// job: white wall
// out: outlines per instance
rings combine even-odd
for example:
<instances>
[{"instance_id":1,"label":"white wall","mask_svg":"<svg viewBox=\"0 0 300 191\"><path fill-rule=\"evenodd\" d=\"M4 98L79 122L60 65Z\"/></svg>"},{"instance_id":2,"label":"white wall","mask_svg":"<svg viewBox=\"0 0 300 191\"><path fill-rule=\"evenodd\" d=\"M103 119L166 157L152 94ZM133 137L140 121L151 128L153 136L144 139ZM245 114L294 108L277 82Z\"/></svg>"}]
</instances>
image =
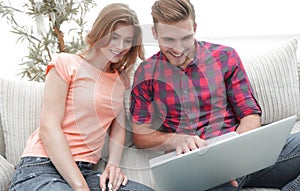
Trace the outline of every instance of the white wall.
<instances>
[{"instance_id":1,"label":"white wall","mask_svg":"<svg viewBox=\"0 0 300 191\"><path fill-rule=\"evenodd\" d=\"M211 0L191 0L195 6L196 12L196 18L198 25L196 37L200 39L217 41L227 43L225 37L239 36L232 45L238 44L239 38L244 38L244 36L262 36L279 35L284 39L289 38L295 34L300 34L300 24L299 20L300 16L299 4L299 0ZM26 50L26 44L16 44L17 36L9 32L10 28L7 24L5 20L0 18L1 29L0 34L0 43L1 41L0 52L1 59L0 68L0 77L4 76L10 78L21 78L16 75L21 68L18 64L21 60ZM152 22L150 11L154 0L103 0L97 1L99 5L90 11L88 27L90 26L103 6L113 2L121 2L126 3L137 12L141 24L148 30ZM15 7L20 7L25 0L13 1ZM147 55L149 56L149 52L153 50L153 46L148 43L145 48L149 50ZM148 38L152 34L148 31L144 31L144 36ZM268 37L268 42L274 42L272 38ZM21 18L25 23L30 21L25 21Z\"/></svg>"}]
</instances>

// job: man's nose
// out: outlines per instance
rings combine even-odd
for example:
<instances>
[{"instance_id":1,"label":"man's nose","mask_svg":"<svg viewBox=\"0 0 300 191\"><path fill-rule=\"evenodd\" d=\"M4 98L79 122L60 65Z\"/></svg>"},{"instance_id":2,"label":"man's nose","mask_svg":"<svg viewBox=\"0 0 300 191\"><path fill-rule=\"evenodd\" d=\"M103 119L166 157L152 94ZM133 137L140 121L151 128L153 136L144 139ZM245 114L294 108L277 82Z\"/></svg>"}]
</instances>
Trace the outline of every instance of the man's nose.
<instances>
[{"instance_id":1,"label":"man's nose","mask_svg":"<svg viewBox=\"0 0 300 191\"><path fill-rule=\"evenodd\" d=\"M176 52L181 53L184 51L184 47L181 41L176 41L175 44L174 42L172 47Z\"/></svg>"}]
</instances>

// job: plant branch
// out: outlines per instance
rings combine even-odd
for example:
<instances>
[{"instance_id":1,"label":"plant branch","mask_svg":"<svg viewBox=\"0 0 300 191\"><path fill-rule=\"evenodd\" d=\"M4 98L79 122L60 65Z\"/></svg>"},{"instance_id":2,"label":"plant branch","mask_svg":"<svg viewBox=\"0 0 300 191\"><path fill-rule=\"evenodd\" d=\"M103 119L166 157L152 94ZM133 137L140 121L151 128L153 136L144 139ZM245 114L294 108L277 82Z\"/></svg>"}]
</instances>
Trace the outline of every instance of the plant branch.
<instances>
[{"instance_id":1,"label":"plant branch","mask_svg":"<svg viewBox=\"0 0 300 191\"><path fill-rule=\"evenodd\" d=\"M65 52L65 48L64 35L62 31L61 32L56 24L53 29L54 29L54 32L58 39L59 49L60 52Z\"/></svg>"}]
</instances>

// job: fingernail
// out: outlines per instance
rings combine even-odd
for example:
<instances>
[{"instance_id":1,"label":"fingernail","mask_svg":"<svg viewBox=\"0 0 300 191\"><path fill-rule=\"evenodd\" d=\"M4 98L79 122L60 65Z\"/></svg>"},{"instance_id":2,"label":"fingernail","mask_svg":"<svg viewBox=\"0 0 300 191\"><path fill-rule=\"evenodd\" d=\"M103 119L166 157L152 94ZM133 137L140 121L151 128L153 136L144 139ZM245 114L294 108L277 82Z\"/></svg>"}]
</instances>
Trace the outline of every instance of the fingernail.
<instances>
[{"instance_id":1,"label":"fingernail","mask_svg":"<svg viewBox=\"0 0 300 191\"><path fill-rule=\"evenodd\" d=\"M112 184L108 184L108 189L111 191L112 189Z\"/></svg>"}]
</instances>

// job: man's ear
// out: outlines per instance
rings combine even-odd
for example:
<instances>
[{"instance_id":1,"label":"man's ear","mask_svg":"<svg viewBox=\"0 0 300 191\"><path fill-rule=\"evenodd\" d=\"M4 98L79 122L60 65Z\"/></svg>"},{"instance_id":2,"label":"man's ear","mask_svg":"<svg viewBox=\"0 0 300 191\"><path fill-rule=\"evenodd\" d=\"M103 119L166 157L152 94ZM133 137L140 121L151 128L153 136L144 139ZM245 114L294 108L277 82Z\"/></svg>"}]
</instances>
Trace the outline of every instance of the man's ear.
<instances>
[{"instance_id":1,"label":"man's ear","mask_svg":"<svg viewBox=\"0 0 300 191\"><path fill-rule=\"evenodd\" d=\"M196 33L197 27L197 23L195 21L194 26L194 33Z\"/></svg>"},{"instance_id":2,"label":"man's ear","mask_svg":"<svg viewBox=\"0 0 300 191\"><path fill-rule=\"evenodd\" d=\"M151 30L152 28L152 33L155 40L159 39L157 37L157 31L153 25L152 27Z\"/></svg>"}]
</instances>

